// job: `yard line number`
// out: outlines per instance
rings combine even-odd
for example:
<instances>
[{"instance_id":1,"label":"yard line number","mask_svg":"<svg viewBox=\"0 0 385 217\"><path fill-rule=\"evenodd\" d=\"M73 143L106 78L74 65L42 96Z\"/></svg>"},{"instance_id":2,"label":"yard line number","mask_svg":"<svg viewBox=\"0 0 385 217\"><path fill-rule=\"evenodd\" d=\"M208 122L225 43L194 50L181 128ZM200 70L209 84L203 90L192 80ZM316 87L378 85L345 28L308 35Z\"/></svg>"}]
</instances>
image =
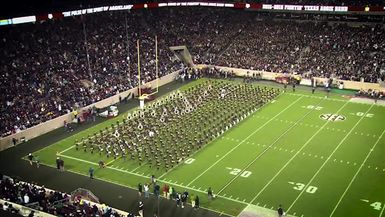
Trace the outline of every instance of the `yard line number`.
<instances>
[{"instance_id":1,"label":"yard line number","mask_svg":"<svg viewBox=\"0 0 385 217\"><path fill-rule=\"evenodd\" d=\"M380 211L382 208L383 204L380 202L377 201L370 204L370 206L374 208L373 209ZM370 203L369 200L361 199L361 201L368 203Z\"/></svg>"},{"instance_id":2,"label":"yard line number","mask_svg":"<svg viewBox=\"0 0 385 217\"><path fill-rule=\"evenodd\" d=\"M238 168L233 168L227 167L225 168L231 171L229 173L232 175L237 176L239 173L241 178L242 177L247 178L253 173L250 171L244 171L240 174L240 173L242 170Z\"/></svg>"},{"instance_id":3,"label":"yard line number","mask_svg":"<svg viewBox=\"0 0 385 217\"><path fill-rule=\"evenodd\" d=\"M371 118L375 115L371 113L369 113L365 114L364 112L358 112L354 113L351 113L349 114L354 115L359 117L363 117L363 116L367 118Z\"/></svg>"},{"instance_id":4,"label":"yard line number","mask_svg":"<svg viewBox=\"0 0 385 217\"><path fill-rule=\"evenodd\" d=\"M305 187L306 185L302 183L288 182L289 184L294 185L293 188L294 189L300 191L302 191ZM313 186L308 186L305 191L307 193L314 194L318 189L317 187Z\"/></svg>"},{"instance_id":5,"label":"yard line number","mask_svg":"<svg viewBox=\"0 0 385 217\"><path fill-rule=\"evenodd\" d=\"M309 105L307 106L302 106L302 108L304 108L312 110L316 110L320 111L320 110L324 108L322 107L313 105Z\"/></svg>"}]
</instances>

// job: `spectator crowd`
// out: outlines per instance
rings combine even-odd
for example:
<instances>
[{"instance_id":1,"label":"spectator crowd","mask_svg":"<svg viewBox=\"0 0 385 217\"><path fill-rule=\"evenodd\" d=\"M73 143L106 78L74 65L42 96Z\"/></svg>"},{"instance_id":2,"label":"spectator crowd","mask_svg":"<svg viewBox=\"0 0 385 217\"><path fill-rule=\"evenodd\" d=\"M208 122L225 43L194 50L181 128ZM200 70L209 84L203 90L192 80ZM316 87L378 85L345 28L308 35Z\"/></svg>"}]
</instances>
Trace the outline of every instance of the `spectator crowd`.
<instances>
[{"instance_id":1,"label":"spectator crowd","mask_svg":"<svg viewBox=\"0 0 385 217\"><path fill-rule=\"evenodd\" d=\"M385 70L385 31L383 25L372 25L353 27L346 24L333 24L322 22L297 22L290 20L274 20L261 13L227 9L199 8L162 8L154 10L115 11L84 15L22 25L1 27L0 44L1 48L0 71L0 135L6 136L70 112L79 107L85 106L134 87L138 85L137 58L137 40L140 40L140 62L142 83L156 78L155 67L155 35L158 41L159 77L184 67L169 50L169 46L186 45L191 53L194 62L206 64L285 73L295 73L305 76L335 77L347 80L373 82L384 78Z\"/></svg>"},{"instance_id":2,"label":"spectator crowd","mask_svg":"<svg viewBox=\"0 0 385 217\"><path fill-rule=\"evenodd\" d=\"M89 216L112 217L123 217L118 212L110 207L103 204L100 208L96 204L92 205L80 198L71 198L71 195L56 191L50 191L43 187L38 186L34 184L22 182L6 176L2 176L0 179L0 198L6 201L8 201L1 205L3 210L18 214L21 214L20 211L13 207L10 202L33 208L36 210L58 216ZM33 216L34 211L32 210L29 216ZM135 216L130 214L127 216Z\"/></svg>"}]
</instances>

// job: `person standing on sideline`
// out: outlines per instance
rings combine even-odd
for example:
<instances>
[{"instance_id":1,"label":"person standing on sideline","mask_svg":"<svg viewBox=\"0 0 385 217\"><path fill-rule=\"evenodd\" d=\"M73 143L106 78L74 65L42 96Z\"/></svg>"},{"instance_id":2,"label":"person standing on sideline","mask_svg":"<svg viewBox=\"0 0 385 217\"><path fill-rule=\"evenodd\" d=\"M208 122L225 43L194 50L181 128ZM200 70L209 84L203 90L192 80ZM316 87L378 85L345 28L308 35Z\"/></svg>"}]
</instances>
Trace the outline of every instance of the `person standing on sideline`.
<instances>
[{"instance_id":1,"label":"person standing on sideline","mask_svg":"<svg viewBox=\"0 0 385 217\"><path fill-rule=\"evenodd\" d=\"M64 171L64 160L63 159L59 159L59 163L60 171L64 172L62 171Z\"/></svg>"},{"instance_id":2,"label":"person standing on sideline","mask_svg":"<svg viewBox=\"0 0 385 217\"><path fill-rule=\"evenodd\" d=\"M90 167L89 170L89 175L91 179L93 179L94 171L93 167Z\"/></svg>"},{"instance_id":3,"label":"person standing on sideline","mask_svg":"<svg viewBox=\"0 0 385 217\"><path fill-rule=\"evenodd\" d=\"M168 198L166 199L173 199L174 190L172 186L169 187Z\"/></svg>"},{"instance_id":4,"label":"person standing on sideline","mask_svg":"<svg viewBox=\"0 0 385 217\"><path fill-rule=\"evenodd\" d=\"M58 156L56 159L56 166L59 171L60 169L60 159Z\"/></svg>"},{"instance_id":5,"label":"person standing on sideline","mask_svg":"<svg viewBox=\"0 0 385 217\"><path fill-rule=\"evenodd\" d=\"M30 153L29 152L27 159L28 157L28 160L31 166L33 163L33 155Z\"/></svg>"},{"instance_id":6,"label":"person standing on sideline","mask_svg":"<svg viewBox=\"0 0 385 217\"><path fill-rule=\"evenodd\" d=\"M156 183L156 179L154 175L151 175L151 183L153 186L154 187Z\"/></svg>"},{"instance_id":7,"label":"person standing on sideline","mask_svg":"<svg viewBox=\"0 0 385 217\"><path fill-rule=\"evenodd\" d=\"M12 138L13 147L14 145L15 147L17 143L17 139L16 138Z\"/></svg>"},{"instance_id":8,"label":"person standing on sideline","mask_svg":"<svg viewBox=\"0 0 385 217\"><path fill-rule=\"evenodd\" d=\"M142 196L143 188L142 184L140 182L138 185L138 192L139 196Z\"/></svg>"},{"instance_id":9,"label":"person standing on sideline","mask_svg":"<svg viewBox=\"0 0 385 217\"><path fill-rule=\"evenodd\" d=\"M279 207L277 211L278 212L278 216L281 217L284 215L284 212L281 205L279 205Z\"/></svg>"},{"instance_id":10,"label":"person standing on sideline","mask_svg":"<svg viewBox=\"0 0 385 217\"><path fill-rule=\"evenodd\" d=\"M145 198L148 198L149 196L149 186L146 182L143 187L144 187L144 194Z\"/></svg>"},{"instance_id":11,"label":"person standing on sideline","mask_svg":"<svg viewBox=\"0 0 385 217\"><path fill-rule=\"evenodd\" d=\"M195 208L195 195L194 194L190 194L192 195L190 196L192 208Z\"/></svg>"},{"instance_id":12,"label":"person standing on sideline","mask_svg":"<svg viewBox=\"0 0 385 217\"><path fill-rule=\"evenodd\" d=\"M39 156L37 154L35 157L34 155L34 160L33 160L36 164L37 168L39 168L40 164Z\"/></svg>"},{"instance_id":13,"label":"person standing on sideline","mask_svg":"<svg viewBox=\"0 0 385 217\"><path fill-rule=\"evenodd\" d=\"M139 201L139 204L138 211L139 209L138 213L139 211L139 216L142 217L143 217L143 215L144 205L142 201Z\"/></svg>"},{"instance_id":14,"label":"person standing on sideline","mask_svg":"<svg viewBox=\"0 0 385 217\"><path fill-rule=\"evenodd\" d=\"M195 200L195 207L193 208L198 209L200 205L200 201L198 195L196 195Z\"/></svg>"},{"instance_id":15,"label":"person standing on sideline","mask_svg":"<svg viewBox=\"0 0 385 217\"><path fill-rule=\"evenodd\" d=\"M295 87L296 85L294 80L292 84L293 92L295 92Z\"/></svg>"},{"instance_id":16,"label":"person standing on sideline","mask_svg":"<svg viewBox=\"0 0 385 217\"><path fill-rule=\"evenodd\" d=\"M169 199L169 195L168 194L169 190L169 186L166 184L164 184L163 189L163 196L168 199Z\"/></svg>"},{"instance_id":17,"label":"person standing on sideline","mask_svg":"<svg viewBox=\"0 0 385 217\"><path fill-rule=\"evenodd\" d=\"M211 200L213 199L213 192L211 188L212 187L209 187L207 192L208 196L208 199Z\"/></svg>"}]
</instances>

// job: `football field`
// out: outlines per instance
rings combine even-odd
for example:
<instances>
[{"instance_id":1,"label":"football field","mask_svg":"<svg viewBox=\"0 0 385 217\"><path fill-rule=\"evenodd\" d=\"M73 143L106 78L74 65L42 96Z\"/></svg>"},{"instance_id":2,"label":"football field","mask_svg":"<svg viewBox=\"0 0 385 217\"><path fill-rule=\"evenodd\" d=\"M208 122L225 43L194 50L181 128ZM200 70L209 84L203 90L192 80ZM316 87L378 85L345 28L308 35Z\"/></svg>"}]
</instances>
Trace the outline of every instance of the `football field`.
<instances>
[{"instance_id":1,"label":"football field","mask_svg":"<svg viewBox=\"0 0 385 217\"><path fill-rule=\"evenodd\" d=\"M290 90L262 107L225 133L220 136L177 166L168 171L151 168L145 164L140 165L137 161L109 158L74 149L75 140L89 135L125 117L126 113L104 122L36 152L43 164L55 167L56 155L64 159L66 170L88 176L88 168L95 167L95 178L136 189L139 183L150 182L150 176L155 175L160 183L161 189L164 183L174 187L179 192L187 191L200 197L201 207L237 217L245 208L267 216L277 216L276 211L280 203L288 215L303 217L385 217L384 207L385 197L385 107L379 105L350 102L348 98L335 94L325 99L324 93L311 94L310 92L298 90L294 93ZM208 200L207 193L208 186L212 188L216 196L215 200ZM101 159L108 163L106 168L98 168L98 163ZM187 85L194 85L201 81L196 81Z\"/></svg>"}]
</instances>

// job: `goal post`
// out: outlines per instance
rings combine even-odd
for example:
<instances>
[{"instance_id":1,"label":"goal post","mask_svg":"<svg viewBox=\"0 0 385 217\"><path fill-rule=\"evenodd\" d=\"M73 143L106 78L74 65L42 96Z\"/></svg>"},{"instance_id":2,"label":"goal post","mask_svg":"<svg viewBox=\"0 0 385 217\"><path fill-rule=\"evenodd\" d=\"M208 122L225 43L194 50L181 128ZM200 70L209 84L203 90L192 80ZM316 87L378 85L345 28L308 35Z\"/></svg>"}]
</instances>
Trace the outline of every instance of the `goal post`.
<instances>
[{"instance_id":1,"label":"goal post","mask_svg":"<svg viewBox=\"0 0 385 217\"><path fill-rule=\"evenodd\" d=\"M137 59L138 73L138 97L140 104L140 108L143 109L144 107L144 100L148 98L150 96L158 93L159 91L159 70L158 63L159 65L158 54L158 43L157 36L155 36L155 63L156 87L156 91L149 93L142 94L142 90L141 89L142 85L141 76L140 57L140 42L138 38L137 43L137 55L138 61Z\"/></svg>"}]
</instances>

